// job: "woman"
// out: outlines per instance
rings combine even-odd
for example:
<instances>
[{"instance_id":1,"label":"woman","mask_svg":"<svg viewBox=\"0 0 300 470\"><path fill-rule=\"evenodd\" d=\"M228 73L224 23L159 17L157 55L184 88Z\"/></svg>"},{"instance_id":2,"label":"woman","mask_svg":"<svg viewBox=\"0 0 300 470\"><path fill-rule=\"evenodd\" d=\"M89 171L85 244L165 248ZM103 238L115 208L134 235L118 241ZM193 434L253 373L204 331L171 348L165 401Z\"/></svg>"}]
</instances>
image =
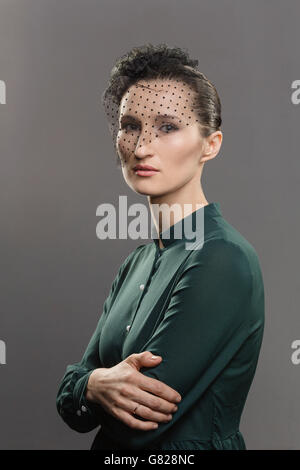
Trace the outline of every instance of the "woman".
<instances>
[{"instance_id":1,"label":"woman","mask_svg":"<svg viewBox=\"0 0 300 470\"><path fill-rule=\"evenodd\" d=\"M80 362L68 365L57 395L57 409L64 421L77 432L88 432L101 425L90 449L208 450L219 449L247 449L239 427L240 419L255 372L262 342L264 326L264 291L262 274L255 249L222 215L219 203L207 201L200 182L204 163L217 155L222 144L221 119L221 105L216 89L206 77L196 69L198 61L192 59L180 48L149 44L133 49L119 60L112 71L109 86L102 97L125 181L135 192L146 195L158 237L154 236L151 243L139 245L123 262L112 285L96 329ZM188 226L197 241L192 242L187 233ZM170 211L175 206L180 210Z\"/></svg>"}]
</instances>

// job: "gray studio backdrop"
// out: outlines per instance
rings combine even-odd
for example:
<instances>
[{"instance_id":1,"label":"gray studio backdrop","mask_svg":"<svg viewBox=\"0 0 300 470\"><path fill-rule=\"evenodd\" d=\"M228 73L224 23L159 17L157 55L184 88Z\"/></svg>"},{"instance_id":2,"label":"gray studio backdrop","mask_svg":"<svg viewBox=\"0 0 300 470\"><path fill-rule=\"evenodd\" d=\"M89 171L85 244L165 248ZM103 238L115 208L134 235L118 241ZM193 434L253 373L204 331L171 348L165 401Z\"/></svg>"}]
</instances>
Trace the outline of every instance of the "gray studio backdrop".
<instances>
[{"instance_id":1,"label":"gray studio backdrop","mask_svg":"<svg viewBox=\"0 0 300 470\"><path fill-rule=\"evenodd\" d=\"M200 68L217 87L223 104L223 144L219 156L205 165L202 181L205 194L209 202L219 202L224 216L254 245L260 258L265 283L266 311L265 335L256 375L249 394L240 427L248 449L299 449L300 410L299 405L300 366L299 277L299 130L300 110L299 27L300 5L298 1L244 0L153 0L149 2L138 0L0 0L0 203L1 207L0 428L0 449L88 449L97 430L82 435L68 428L57 414L55 400L59 382L67 364L79 361L95 328L106 297L119 266L141 240L100 240L96 235L96 208L103 203L113 203L117 209L120 195L127 195L129 205L137 202L147 204L146 198L132 192L116 167L112 144L99 98L115 60L133 46L153 42L188 48L192 57L199 58Z\"/></svg>"}]
</instances>

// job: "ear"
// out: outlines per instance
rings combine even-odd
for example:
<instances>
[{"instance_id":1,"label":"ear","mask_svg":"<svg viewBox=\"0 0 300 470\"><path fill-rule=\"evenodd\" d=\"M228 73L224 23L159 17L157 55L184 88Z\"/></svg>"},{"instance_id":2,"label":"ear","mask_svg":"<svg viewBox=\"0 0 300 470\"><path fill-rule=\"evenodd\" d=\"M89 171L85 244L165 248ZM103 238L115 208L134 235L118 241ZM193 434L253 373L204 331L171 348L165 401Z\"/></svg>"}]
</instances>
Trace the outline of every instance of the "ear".
<instances>
[{"instance_id":1,"label":"ear","mask_svg":"<svg viewBox=\"0 0 300 470\"><path fill-rule=\"evenodd\" d=\"M215 157L219 152L222 144L223 138L223 133L220 131L215 131L215 132L211 134L206 138L205 137L203 156L202 154L201 162L204 162L209 160Z\"/></svg>"}]
</instances>

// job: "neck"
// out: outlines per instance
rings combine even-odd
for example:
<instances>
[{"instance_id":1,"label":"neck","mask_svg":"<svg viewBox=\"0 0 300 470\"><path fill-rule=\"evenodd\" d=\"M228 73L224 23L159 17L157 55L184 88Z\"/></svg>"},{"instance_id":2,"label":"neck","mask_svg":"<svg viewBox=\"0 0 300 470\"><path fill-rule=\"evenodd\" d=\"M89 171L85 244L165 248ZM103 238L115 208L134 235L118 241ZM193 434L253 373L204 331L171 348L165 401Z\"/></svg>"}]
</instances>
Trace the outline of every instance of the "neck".
<instances>
[{"instance_id":1,"label":"neck","mask_svg":"<svg viewBox=\"0 0 300 470\"><path fill-rule=\"evenodd\" d=\"M190 186L181 188L178 191L158 196L149 196L147 197L151 213L152 219L158 233L166 230L183 218L200 208L208 204L209 204L203 192L201 184L194 188ZM161 242L159 239L159 245L163 247Z\"/></svg>"}]
</instances>

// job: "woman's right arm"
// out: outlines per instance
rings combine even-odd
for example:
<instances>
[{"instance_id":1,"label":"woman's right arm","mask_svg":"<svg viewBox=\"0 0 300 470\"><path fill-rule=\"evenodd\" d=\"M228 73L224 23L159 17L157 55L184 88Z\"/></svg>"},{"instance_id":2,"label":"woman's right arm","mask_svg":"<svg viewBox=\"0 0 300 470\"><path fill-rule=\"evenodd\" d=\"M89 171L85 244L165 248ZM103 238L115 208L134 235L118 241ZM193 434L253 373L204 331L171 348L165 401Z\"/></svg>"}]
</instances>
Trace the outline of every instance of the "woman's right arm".
<instances>
[{"instance_id":1,"label":"woman's right arm","mask_svg":"<svg viewBox=\"0 0 300 470\"><path fill-rule=\"evenodd\" d=\"M96 403L92 402L86 398L86 389L91 373L96 369L104 367L100 362L99 353L99 341L100 335L106 316L110 309L118 290L116 288L121 279L123 273L130 260L136 252L135 249L125 260L121 266L113 282L110 292L103 305L103 311L98 322L98 324L92 336L80 362L68 365L64 374L61 380L56 398L56 407L59 414L65 423L71 428L82 433L88 432L100 425L103 419L104 411L100 403ZM139 249L142 245L136 248Z\"/></svg>"},{"instance_id":2,"label":"woman's right arm","mask_svg":"<svg viewBox=\"0 0 300 470\"><path fill-rule=\"evenodd\" d=\"M100 362L98 350L99 350L99 337L107 308L109 296L104 305L104 310L100 318L96 329L89 343L81 361L67 366L65 373L61 380L56 399L56 407L59 414L65 423L71 428L82 433L89 432L101 424L103 410L100 404L91 402L85 398L85 393L90 374L96 369L103 367Z\"/></svg>"}]
</instances>

